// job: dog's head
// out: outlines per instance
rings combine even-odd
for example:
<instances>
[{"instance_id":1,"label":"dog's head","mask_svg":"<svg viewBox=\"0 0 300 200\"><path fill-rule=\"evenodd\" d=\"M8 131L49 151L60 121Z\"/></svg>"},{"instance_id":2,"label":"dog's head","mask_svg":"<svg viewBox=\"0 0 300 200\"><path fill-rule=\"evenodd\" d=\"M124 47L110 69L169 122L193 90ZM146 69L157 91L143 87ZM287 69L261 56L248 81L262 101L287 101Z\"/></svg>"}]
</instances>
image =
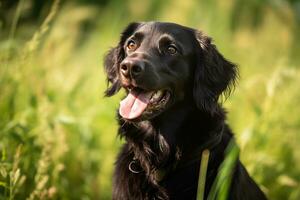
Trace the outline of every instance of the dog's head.
<instances>
[{"instance_id":1,"label":"dog's head","mask_svg":"<svg viewBox=\"0 0 300 200\"><path fill-rule=\"evenodd\" d=\"M191 104L195 104L198 108L212 114L216 112L219 96L226 91L230 91L231 87L234 85L237 74L237 70L235 65L225 59L211 42L211 39L200 32L196 30L173 23L149 22L145 23L132 23L125 29L121 35L120 41L117 47L111 49L105 57L105 69L108 78L109 86L105 93L108 96L112 96L122 88L126 89L127 95L120 103L119 113L123 118L128 120L149 119L154 117L180 102L185 101Z\"/></svg>"}]
</instances>

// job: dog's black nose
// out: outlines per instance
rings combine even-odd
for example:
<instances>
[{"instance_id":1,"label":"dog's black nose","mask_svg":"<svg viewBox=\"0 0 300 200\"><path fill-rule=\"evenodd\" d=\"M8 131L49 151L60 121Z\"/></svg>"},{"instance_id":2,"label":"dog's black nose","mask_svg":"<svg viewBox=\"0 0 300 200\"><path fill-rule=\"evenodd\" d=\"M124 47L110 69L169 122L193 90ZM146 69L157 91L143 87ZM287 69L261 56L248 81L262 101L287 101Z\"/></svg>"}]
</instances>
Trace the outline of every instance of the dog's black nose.
<instances>
[{"instance_id":1,"label":"dog's black nose","mask_svg":"<svg viewBox=\"0 0 300 200\"><path fill-rule=\"evenodd\" d=\"M135 78L141 75L143 72L145 68L145 66L144 62L137 60L124 60L121 64L120 68L121 72L124 77L129 78L127 77Z\"/></svg>"}]
</instances>

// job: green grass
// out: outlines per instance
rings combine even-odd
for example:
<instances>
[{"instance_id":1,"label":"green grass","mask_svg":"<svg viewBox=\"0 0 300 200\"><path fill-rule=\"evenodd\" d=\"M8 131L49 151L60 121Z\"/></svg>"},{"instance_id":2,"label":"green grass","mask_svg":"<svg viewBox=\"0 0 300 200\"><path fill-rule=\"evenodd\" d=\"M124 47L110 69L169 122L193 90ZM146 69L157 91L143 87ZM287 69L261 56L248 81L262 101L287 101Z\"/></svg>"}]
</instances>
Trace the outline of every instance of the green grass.
<instances>
[{"instance_id":1,"label":"green grass","mask_svg":"<svg viewBox=\"0 0 300 200\"><path fill-rule=\"evenodd\" d=\"M6 31L11 35L0 40L0 199L110 199L113 163L121 142L116 137L117 126L115 114L121 94L109 99L102 96L106 86L105 76L102 68L103 56L108 49L117 44L119 34L124 26L130 21L157 20L178 22L201 29L213 37L219 49L229 59L239 64L241 75L239 83L234 93L224 104L229 112L229 123L235 132L242 160L248 170L270 199L285 199L296 200L300 199L300 150L299 146L300 136L300 71L290 56L293 43L293 31L297 26L294 21L290 9L286 9L290 17L285 21L281 20L271 8L265 10L265 17L260 27L254 30L245 25L232 32L230 28L230 17L233 1L228 3L207 3L195 1L184 1L177 0L160 3L155 1L146 1L137 8L134 2L112 1L104 8L68 3L55 5L42 25L18 25L19 11L15 15L15 21L11 29ZM86 28L86 23L91 23L92 28Z\"/></svg>"},{"instance_id":2,"label":"green grass","mask_svg":"<svg viewBox=\"0 0 300 200\"><path fill-rule=\"evenodd\" d=\"M212 200L216 199L221 200L226 200L228 196L228 194L232 180L233 170L238 158L239 154L239 150L234 141L235 140L231 140L226 149L226 156L223 162L219 168L219 170L216 178L213 184L208 196L208 200Z\"/></svg>"}]
</instances>

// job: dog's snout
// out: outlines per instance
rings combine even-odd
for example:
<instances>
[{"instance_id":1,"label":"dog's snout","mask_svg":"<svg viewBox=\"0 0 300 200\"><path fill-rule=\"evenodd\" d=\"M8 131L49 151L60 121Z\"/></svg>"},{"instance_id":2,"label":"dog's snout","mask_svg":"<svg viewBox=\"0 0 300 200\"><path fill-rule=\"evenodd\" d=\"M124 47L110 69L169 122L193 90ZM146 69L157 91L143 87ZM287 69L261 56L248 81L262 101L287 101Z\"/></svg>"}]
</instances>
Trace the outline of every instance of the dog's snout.
<instances>
[{"instance_id":1,"label":"dog's snout","mask_svg":"<svg viewBox=\"0 0 300 200\"><path fill-rule=\"evenodd\" d=\"M123 76L128 77L130 72L129 69L129 63L127 62L123 62L121 65L121 71L122 75L125 75Z\"/></svg>"},{"instance_id":2,"label":"dog's snout","mask_svg":"<svg viewBox=\"0 0 300 200\"><path fill-rule=\"evenodd\" d=\"M144 72L145 68L145 63L143 61L135 60L125 60L121 63L120 70L123 76L127 77L125 78L132 77L130 78L135 78L139 76Z\"/></svg>"}]
</instances>

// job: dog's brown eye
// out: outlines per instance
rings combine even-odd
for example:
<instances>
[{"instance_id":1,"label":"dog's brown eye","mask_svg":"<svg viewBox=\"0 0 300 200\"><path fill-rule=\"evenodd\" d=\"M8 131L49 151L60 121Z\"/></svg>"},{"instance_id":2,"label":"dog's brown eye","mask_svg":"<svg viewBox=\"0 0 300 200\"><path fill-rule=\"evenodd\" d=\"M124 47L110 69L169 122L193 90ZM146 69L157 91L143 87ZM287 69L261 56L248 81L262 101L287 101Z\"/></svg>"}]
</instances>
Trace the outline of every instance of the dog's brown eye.
<instances>
[{"instance_id":1,"label":"dog's brown eye","mask_svg":"<svg viewBox=\"0 0 300 200\"><path fill-rule=\"evenodd\" d=\"M130 40L127 45L127 47L129 50L133 50L136 49L137 45L136 44L133 40Z\"/></svg>"},{"instance_id":2,"label":"dog's brown eye","mask_svg":"<svg viewBox=\"0 0 300 200\"><path fill-rule=\"evenodd\" d=\"M167 48L168 53L171 54L176 54L177 52L177 51L176 47L175 47L171 45Z\"/></svg>"}]
</instances>

